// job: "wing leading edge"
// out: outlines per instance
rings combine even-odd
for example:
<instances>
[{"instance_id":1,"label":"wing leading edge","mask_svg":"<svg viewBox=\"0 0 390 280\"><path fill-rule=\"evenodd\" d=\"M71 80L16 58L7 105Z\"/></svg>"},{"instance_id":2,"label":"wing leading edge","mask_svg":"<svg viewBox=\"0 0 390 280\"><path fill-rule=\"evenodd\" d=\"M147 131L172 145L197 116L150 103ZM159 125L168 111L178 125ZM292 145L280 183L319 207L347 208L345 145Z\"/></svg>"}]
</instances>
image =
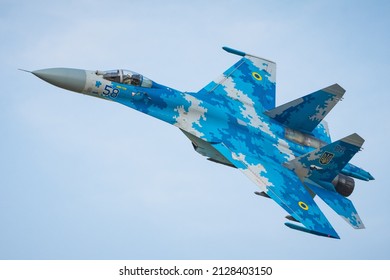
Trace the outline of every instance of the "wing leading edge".
<instances>
[{"instance_id":1,"label":"wing leading edge","mask_svg":"<svg viewBox=\"0 0 390 280\"><path fill-rule=\"evenodd\" d=\"M303 185L296 174L292 171L280 165L273 163L268 159L255 159L247 156L241 153L237 153L231 150L224 143L212 144L212 146L231 162L235 166L254 182L269 196L298 221L302 223L305 227L288 224L285 225L298 230L315 234L339 239L338 235L314 201L310 194Z\"/></svg>"}]
</instances>

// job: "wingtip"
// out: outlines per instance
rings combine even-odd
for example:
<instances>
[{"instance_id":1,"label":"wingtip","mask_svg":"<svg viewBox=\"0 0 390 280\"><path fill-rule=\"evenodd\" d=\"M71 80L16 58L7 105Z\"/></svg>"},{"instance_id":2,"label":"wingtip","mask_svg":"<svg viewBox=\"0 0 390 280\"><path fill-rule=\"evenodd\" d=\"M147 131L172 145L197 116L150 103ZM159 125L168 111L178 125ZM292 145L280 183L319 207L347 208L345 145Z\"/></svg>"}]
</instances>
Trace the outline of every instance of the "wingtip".
<instances>
[{"instance_id":1,"label":"wingtip","mask_svg":"<svg viewBox=\"0 0 390 280\"><path fill-rule=\"evenodd\" d=\"M325 91L337 96L339 98L341 98L344 94L347 91L338 84L336 83L323 89Z\"/></svg>"}]
</instances>

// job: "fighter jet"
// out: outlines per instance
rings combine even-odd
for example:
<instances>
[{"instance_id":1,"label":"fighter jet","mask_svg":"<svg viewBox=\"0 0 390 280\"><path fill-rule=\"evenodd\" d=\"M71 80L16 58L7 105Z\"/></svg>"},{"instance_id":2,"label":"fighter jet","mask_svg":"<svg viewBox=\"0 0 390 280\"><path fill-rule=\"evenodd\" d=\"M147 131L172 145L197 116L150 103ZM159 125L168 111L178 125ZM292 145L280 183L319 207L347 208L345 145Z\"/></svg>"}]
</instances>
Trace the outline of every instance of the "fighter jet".
<instances>
[{"instance_id":1,"label":"fighter jet","mask_svg":"<svg viewBox=\"0 0 390 280\"><path fill-rule=\"evenodd\" d=\"M105 71L84 70L65 68L54 68L31 71L32 74L49 83L64 89L119 103L173 125L180 129L191 142L195 151L204 156L211 161L239 169L259 187L258 195L272 199L288 213L286 227L321 236L339 239L340 238L314 200L316 194L348 223L355 229L363 229L364 225L353 204L347 197L353 192L355 185L354 178L367 181L375 179L370 173L350 163L351 158L361 149L364 139L355 133L336 141L332 142L325 117L343 96L345 91L340 85L334 84L279 106L275 106L276 72L276 64L269 60L227 47L222 47L225 51L241 57L238 62L225 71L221 76L208 84L198 92L183 92L158 83L136 72L122 69Z\"/></svg>"}]
</instances>

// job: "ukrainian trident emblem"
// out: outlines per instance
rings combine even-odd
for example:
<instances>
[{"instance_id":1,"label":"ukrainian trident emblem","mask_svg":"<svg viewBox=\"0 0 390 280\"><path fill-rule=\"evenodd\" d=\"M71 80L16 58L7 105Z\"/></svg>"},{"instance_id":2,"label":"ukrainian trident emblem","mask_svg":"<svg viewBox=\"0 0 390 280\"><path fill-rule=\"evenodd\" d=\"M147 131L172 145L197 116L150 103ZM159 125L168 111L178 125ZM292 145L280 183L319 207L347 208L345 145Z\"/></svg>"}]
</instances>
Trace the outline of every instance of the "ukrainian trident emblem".
<instances>
[{"instance_id":1,"label":"ukrainian trident emblem","mask_svg":"<svg viewBox=\"0 0 390 280\"><path fill-rule=\"evenodd\" d=\"M335 155L329 152L324 152L321 156L319 160L320 164L325 165L329 164L329 163L332 159L334 156Z\"/></svg>"}]
</instances>

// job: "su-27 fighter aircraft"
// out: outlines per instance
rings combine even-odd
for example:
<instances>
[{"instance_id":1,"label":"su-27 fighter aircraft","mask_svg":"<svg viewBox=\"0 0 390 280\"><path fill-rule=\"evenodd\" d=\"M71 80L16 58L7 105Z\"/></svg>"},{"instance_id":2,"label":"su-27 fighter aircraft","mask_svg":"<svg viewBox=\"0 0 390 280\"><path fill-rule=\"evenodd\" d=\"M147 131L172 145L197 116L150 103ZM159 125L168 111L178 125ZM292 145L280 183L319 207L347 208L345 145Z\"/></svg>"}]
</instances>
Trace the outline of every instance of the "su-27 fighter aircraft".
<instances>
[{"instance_id":1,"label":"su-27 fighter aircraft","mask_svg":"<svg viewBox=\"0 0 390 280\"><path fill-rule=\"evenodd\" d=\"M252 180L261 190L255 194L265 197L271 198L290 214L286 218L294 223L284 223L290 228L325 237L340 238L312 198L317 195L354 228L359 229L365 228L352 202L347 197L353 192L355 184L353 178L369 181L374 179L368 172L348 162L360 150L364 140L356 133L334 142L331 141L327 125L323 119L343 96L345 90L337 84L322 89L282 105L275 107L276 66L274 62L224 46L225 51L242 57L239 61L223 73L221 77L211 82L198 92L182 92L155 82L135 72L126 70L102 71L92 71L64 68L56 68L37 70L31 73L49 83L65 89L116 102L152 116L177 127L189 138L197 152L214 162L237 168Z\"/></svg>"}]
</instances>

